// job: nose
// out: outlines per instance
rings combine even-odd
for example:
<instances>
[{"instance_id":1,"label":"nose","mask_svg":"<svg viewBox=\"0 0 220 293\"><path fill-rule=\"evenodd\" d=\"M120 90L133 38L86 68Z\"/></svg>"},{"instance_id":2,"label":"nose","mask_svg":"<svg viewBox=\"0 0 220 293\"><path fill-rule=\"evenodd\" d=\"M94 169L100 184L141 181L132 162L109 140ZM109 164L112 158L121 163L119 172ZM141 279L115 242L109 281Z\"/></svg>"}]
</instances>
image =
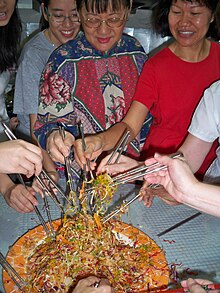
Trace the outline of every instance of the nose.
<instances>
[{"instance_id":1,"label":"nose","mask_svg":"<svg viewBox=\"0 0 220 293\"><path fill-rule=\"evenodd\" d=\"M7 0L0 0L0 6L5 6L7 2Z\"/></svg>"},{"instance_id":2,"label":"nose","mask_svg":"<svg viewBox=\"0 0 220 293\"><path fill-rule=\"evenodd\" d=\"M66 27L71 27L73 23L69 18L70 17L66 17L64 21L63 22L63 26Z\"/></svg>"},{"instance_id":3,"label":"nose","mask_svg":"<svg viewBox=\"0 0 220 293\"><path fill-rule=\"evenodd\" d=\"M181 25L186 25L190 22L190 18L191 19L189 14L184 12L184 13L181 14L180 19L179 21Z\"/></svg>"},{"instance_id":4,"label":"nose","mask_svg":"<svg viewBox=\"0 0 220 293\"><path fill-rule=\"evenodd\" d=\"M103 34L105 34L105 33L110 31L111 29L107 24L105 20L102 20L100 23L99 27L96 29Z\"/></svg>"}]
</instances>

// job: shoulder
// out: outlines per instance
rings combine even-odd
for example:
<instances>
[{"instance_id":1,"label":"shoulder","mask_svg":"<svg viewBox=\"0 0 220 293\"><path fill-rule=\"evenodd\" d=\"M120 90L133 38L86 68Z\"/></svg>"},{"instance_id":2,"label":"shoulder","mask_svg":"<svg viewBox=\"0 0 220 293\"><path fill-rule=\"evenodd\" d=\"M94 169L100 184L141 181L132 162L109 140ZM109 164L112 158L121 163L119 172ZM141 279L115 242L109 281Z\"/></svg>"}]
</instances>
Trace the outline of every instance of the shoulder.
<instances>
[{"instance_id":1,"label":"shoulder","mask_svg":"<svg viewBox=\"0 0 220 293\"><path fill-rule=\"evenodd\" d=\"M129 52L139 52L143 54L146 54L144 50L144 49L139 41L134 37L127 34L123 33L121 38L117 46L120 53L120 51Z\"/></svg>"},{"instance_id":2,"label":"shoulder","mask_svg":"<svg viewBox=\"0 0 220 293\"><path fill-rule=\"evenodd\" d=\"M54 48L52 46L47 40L45 37L43 32L39 32L26 43L23 48L21 54L20 59L20 63L23 59L27 58L31 58L34 62L34 60L37 60L43 56L47 56L45 57L48 58L52 52Z\"/></svg>"}]
</instances>

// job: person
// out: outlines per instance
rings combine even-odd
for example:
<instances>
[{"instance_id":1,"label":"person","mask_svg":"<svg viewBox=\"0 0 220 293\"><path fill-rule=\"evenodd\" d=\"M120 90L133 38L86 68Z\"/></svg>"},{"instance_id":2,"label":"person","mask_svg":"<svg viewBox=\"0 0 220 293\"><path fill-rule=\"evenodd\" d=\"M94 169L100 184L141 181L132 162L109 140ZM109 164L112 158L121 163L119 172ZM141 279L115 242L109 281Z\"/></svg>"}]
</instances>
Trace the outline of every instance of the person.
<instances>
[{"instance_id":1,"label":"person","mask_svg":"<svg viewBox=\"0 0 220 293\"><path fill-rule=\"evenodd\" d=\"M76 36L80 29L80 25L76 10L76 5L75 0L43 0L41 6L42 15L41 24L41 31L29 40L25 45L21 53L19 61L19 65L16 76L14 100L14 113L16 113L19 120L19 124L16 130L16 135L21 138L30 139L30 138L37 115L38 111L38 102L40 77L48 59L54 49L72 39Z\"/></svg>"},{"instance_id":2,"label":"person","mask_svg":"<svg viewBox=\"0 0 220 293\"><path fill-rule=\"evenodd\" d=\"M162 184L169 194L178 202L192 207L206 213L210 214L214 216L220 217L220 186L217 186L201 182L197 180L189 166L185 157L182 157L173 159L168 156L164 156L157 154L155 154L154 158L149 159L145 161L146 166L147 165L157 162L161 165L167 166L167 170L162 170L149 174L145 175L144 177L148 184Z\"/></svg>"},{"instance_id":3,"label":"person","mask_svg":"<svg viewBox=\"0 0 220 293\"><path fill-rule=\"evenodd\" d=\"M7 4L2 1L1 2L0 8L3 14L0 20L0 41L1 39L0 48L0 140L2 141L6 140L6 138L3 131L4 129L1 123L2 122L10 124L11 127L15 127L17 123L16 118L14 117L10 119L8 115L6 106L5 97L5 91L10 79L10 70L15 67L17 63L18 51L17 51L19 43L21 31L21 22L17 12L17 10L12 10L14 9L15 1L11 1Z\"/></svg>"},{"instance_id":4,"label":"person","mask_svg":"<svg viewBox=\"0 0 220 293\"><path fill-rule=\"evenodd\" d=\"M107 279L101 278L102 279L92 276L90 276L79 281L76 286L72 292L73 293L82 293L80 292L89 293L114 293L114 291Z\"/></svg>"},{"instance_id":5,"label":"person","mask_svg":"<svg viewBox=\"0 0 220 293\"><path fill-rule=\"evenodd\" d=\"M68 155L75 138L74 137L79 135L77 124L82 123L85 134L97 133L111 126L122 119L130 105L139 75L147 58L143 48L137 40L123 33L124 26L129 15L131 7L131 0L104 1L94 0L84 0L82 1L77 1L77 8L83 31L73 40L61 46L53 52L49 60L43 73L40 88L40 101L39 110L34 132L36 137L43 148L48 150L53 161L64 163L64 156ZM64 141L57 128L57 122L63 122L66 130ZM139 142L137 138L131 144L130 153L135 156L137 152ZM79 168L76 163L73 167L76 173L76 177L81 175Z\"/></svg>"},{"instance_id":6,"label":"person","mask_svg":"<svg viewBox=\"0 0 220 293\"><path fill-rule=\"evenodd\" d=\"M0 192L5 193L11 181L7 174L16 173L20 173L25 175L29 178L33 175L39 175L41 171L43 158L40 148L27 142L20 140L15 141L1 142L0 147L1 160L0 161ZM4 1L0 0L0 15L1 13L0 22L0 71L7 74L8 68L14 66L17 62L18 55L17 53L20 39L21 29L21 23L16 6L18 1L12 0ZM31 192L29 196L32 196ZM12 197L16 199L16 196ZM12 204L14 208L16 207Z\"/></svg>"},{"instance_id":7,"label":"person","mask_svg":"<svg viewBox=\"0 0 220 293\"><path fill-rule=\"evenodd\" d=\"M194 113L190 126L188 130L188 135L182 146L180 147L180 151L183 153L191 168L195 173L198 170L208 153L213 144L217 138L220 143L220 101L219 97L220 93L220 80L218 80L209 87L204 93L204 95L197 107ZM216 151L216 157L210 166L205 174L204 179L205 182L220 184L220 147L218 147Z\"/></svg>"},{"instance_id":8,"label":"person","mask_svg":"<svg viewBox=\"0 0 220 293\"><path fill-rule=\"evenodd\" d=\"M140 76L131 106L123 120L107 130L97 135L86 137L86 141L87 149L85 153L82 150L82 143L80 139L75 142L75 158L81 167L86 161L86 157L92 160L104 151L113 149L125 129L130 130L131 135L131 139L138 133L149 110L154 118L142 152L142 160L152 156L155 152L166 153L173 153L180 147L187 134L187 129L191 119L194 110L202 96L204 90L220 77L220 69L218 65L220 60L220 47L218 43L214 42L209 38L218 39L218 32L216 27L215 10L219 1L160 0L154 14L154 26L156 31L164 36L169 35L173 36L173 42L167 47L163 49L147 61ZM202 176L215 155L214 150L212 152L200 170ZM91 168L95 167L91 162Z\"/></svg>"},{"instance_id":9,"label":"person","mask_svg":"<svg viewBox=\"0 0 220 293\"><path fill-rule=\"evenodd\" d=\"M91 277L86 278L79 281L77 285L73 291L73 293L81 293L82 291L86 293L96 293L100 292L105 293L112 293L115 291L114 290L110 285L106 279L101 279L101 280L95 277L91 276ZM204 288L205 286L208 290L212 290L213 293L219 293L220 291L219 289L214 289L214 285L211 281L202 279L195 279L189 278L186 280L180 282L182 286L186 292L197 293L203 293L207 292ZM100 284L97 288L93 285L101 283Z\"/></svg>"}]
</instances>

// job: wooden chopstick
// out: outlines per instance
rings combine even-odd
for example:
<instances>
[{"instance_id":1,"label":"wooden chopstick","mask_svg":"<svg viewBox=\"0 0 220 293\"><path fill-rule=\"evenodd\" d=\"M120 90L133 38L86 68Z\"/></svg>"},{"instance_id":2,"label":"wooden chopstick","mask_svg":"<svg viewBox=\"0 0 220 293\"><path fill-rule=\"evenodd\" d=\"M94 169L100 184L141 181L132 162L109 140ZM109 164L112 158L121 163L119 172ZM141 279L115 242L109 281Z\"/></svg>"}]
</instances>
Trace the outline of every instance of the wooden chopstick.
<instances>
[{"instance_id":1,"label":"wooden chopstick","mask_svg":"<svg viewBox=\"0 0 220 293\"><path fill-rule=\"evenodd\" d=\"M25 282L22 278L15 270L6 259L0 251L0 263L5 271L6 271L11 278L20 290L23 292L23 287L25 286Z\"/></svg>"}]
</instances>

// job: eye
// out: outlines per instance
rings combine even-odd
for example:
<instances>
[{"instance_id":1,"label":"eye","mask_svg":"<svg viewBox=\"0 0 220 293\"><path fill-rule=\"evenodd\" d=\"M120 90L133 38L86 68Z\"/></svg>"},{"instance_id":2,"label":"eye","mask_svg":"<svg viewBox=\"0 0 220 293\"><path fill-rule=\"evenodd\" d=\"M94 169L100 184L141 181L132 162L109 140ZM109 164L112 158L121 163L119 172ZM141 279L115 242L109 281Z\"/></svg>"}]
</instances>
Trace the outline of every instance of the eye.
<instances>
[{"instance_id":1,"label":"eye","mask_svg":"<svg viewBox=\"0 0 220 293\"><path fill-rule=\"evenodd\" d=\"M111 18L110 19L109 17L108 22L112 23L116 23L121 20L119 19L121 18L115 17Z\"/></svg>"},{"instance_id":2,"label":"eye","mask_svg":"<svg viewBox=\"0 0 220 293\"><path fill-rule=\"evenodd\" d=\"M53 16L57 18L63 18L65 16L61 15L55 14Z\"/></svg>"}]
</instances>

